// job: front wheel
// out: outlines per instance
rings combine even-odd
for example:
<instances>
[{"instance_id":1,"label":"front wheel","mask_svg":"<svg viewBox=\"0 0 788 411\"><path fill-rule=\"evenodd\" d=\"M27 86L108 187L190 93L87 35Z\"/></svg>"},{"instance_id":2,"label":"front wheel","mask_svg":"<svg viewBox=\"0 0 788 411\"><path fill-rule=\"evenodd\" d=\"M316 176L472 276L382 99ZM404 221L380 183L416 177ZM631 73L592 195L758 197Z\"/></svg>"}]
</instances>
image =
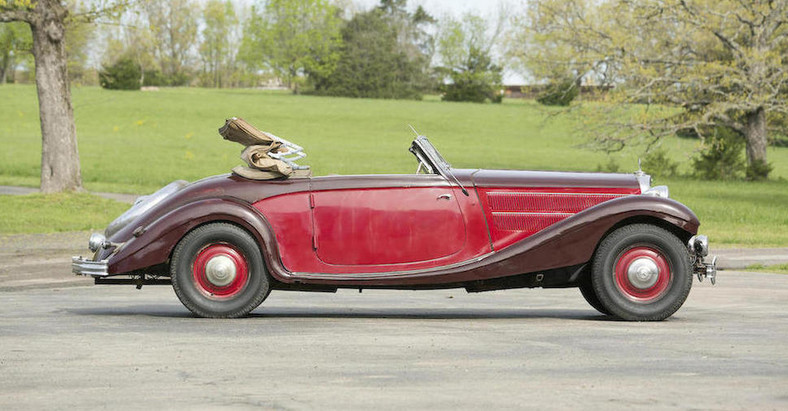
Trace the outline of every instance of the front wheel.
<instances>
[{"instance_id":1,"label":"front wheel","mask_svg":"<svg viewBox=\"0 0 788 411\"><path fill-rule=\"evenodd\" d=\"M593 260L591 282L594 293L603 307L611 314L626 320L639 321L659 321L669 317L679 309L688 296L692 282L692 273L689 254L683 243L675 235L664 229L650 224L634 224L619 228L606 237L599 246Z\"/></svg>"},{"instance_id":2,"label":"front wheel","mask_svg":"<svg viewBox=\"0 0 788 411\"><path fill-rule=\"evenodd\" d=\"M226 223L212 223L197 228L184 236L175 249L170 266L173 289L180 300L190 311L201 317L230 318L245 316L260 304L267 296L270 290L270 285L258 244L252 236L240 227Z\"/></svg>"}]
</instances>

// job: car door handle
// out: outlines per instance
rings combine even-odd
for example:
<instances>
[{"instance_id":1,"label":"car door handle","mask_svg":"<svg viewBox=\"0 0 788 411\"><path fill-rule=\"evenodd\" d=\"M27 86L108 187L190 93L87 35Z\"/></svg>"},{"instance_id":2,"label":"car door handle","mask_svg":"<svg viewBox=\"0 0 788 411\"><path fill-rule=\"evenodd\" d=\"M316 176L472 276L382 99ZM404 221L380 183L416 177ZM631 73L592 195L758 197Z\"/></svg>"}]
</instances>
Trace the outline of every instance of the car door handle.
<instances>
[{"instance_id":1,"label":"car door handle","mask_svg":"<svg viewBox=\"0 0 788 411\"><path fill-rule=\"evenodd\" d=\"M449 200L453 197L452 196L451 194L442 194L438 196L437 199L440 200L442 199Z\"/></svg>"}]
</instances>

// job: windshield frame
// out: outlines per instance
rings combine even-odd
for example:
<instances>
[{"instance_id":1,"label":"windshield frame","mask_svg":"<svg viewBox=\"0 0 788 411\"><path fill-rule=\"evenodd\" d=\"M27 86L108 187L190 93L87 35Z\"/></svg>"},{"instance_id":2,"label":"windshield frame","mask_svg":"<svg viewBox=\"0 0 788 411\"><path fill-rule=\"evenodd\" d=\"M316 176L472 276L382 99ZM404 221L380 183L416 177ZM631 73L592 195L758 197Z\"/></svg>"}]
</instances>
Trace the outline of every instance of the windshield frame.
<instances>
[{"instance_id":1,"label":"windshield frame","mask_svg":"<svg viewBox=\"0 0 788 411\"><path fill-rule=\"evenodd\" d=\"M413 141L409 151L415 155L421 164L425 165L428 171L432 171L433 174L438 174L451 183L453 182L460 187L463 193L467 196L468 192L451 172L451 166L443 157L427 138L427 137L419 135Z\"/></svg>"},{"instance_id":2,"label":"windshield frame","mask_svg":"<svg viewBox=\"0 0 788 411\"><path fill-rule=\"evenodd\" d=\"M424 164L431 173L441 175L445 178L448 178L448 173L451 166L440 154L437 150L425 136L418 136L413 141L409 151L414 154L419 162Z\"/></svg>"}]
</instances>

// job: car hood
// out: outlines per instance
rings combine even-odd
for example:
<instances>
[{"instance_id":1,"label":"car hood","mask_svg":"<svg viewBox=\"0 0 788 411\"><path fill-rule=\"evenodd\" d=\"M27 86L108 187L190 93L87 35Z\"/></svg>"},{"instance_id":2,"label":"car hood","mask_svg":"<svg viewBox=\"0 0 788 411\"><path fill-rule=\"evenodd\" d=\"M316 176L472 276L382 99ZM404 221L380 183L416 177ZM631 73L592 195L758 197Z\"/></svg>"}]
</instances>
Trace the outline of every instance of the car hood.
<instances>
[{"instance_id":1,"label":"car hood","mask_svg":"<svg viewBox=\"0 0 788 411\"><path fill-rule=\"evenodd\" d=\"M475 170L459 169L461 170L451 170L462 180L470 180L477 187L549 187L553 188L568 187L597 188L621 188L636 189L640 187L637 177L633 174L607 173L577 172L533 171L507 170L487 170L483 169Z\"/></svg>"}]
</instances>

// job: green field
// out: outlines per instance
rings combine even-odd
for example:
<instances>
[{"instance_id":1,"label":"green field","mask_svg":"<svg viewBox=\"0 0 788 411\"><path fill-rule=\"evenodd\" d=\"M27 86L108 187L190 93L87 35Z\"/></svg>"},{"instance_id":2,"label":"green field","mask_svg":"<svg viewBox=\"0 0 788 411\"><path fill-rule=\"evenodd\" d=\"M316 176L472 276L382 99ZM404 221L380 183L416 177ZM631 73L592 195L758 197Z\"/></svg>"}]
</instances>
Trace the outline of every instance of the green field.
<instances>
[{"instance_id":1,"label":"green field","mask_svg":"<svg viewBox=\"0 0 788 411\"><path fill-rule=\"evenodd\" d=\"M310 156L301 163L310 164L315 174L411 173L416 165L407 148L413 137L409 124L428 136L455 167L469 167L591 171L610 160L606 154L579 147L587 141L579 126L588 120L577 115L547 116L550 111L530 101L510 100L501 105L441 102L434 98L419 101L370 100L303 96L253 90L181 88L149 92L110 91L97 88L73 88L73 94L84 184L89 191L148 193L175 179L195 180L213 174L224 173L239 163L240 145L222 140L216 131L228 116L243 117L260 128L303 145ZM765 183L697 181L679 178L656 182L670 185L672 196L692 207L703 221L703 229L717 245L788 246L788 148L770 149L769 158L774 165L773 180ZM40 135L35 87L27 85L0 85L0 184L35 186L39 185ZM697 140L665 139L662 144L681 164L682 171L688 171L688 160L697 146ZM633 147L612 156L624 172L634 171L644 147Z\"/></svg>"}]
</instances>

